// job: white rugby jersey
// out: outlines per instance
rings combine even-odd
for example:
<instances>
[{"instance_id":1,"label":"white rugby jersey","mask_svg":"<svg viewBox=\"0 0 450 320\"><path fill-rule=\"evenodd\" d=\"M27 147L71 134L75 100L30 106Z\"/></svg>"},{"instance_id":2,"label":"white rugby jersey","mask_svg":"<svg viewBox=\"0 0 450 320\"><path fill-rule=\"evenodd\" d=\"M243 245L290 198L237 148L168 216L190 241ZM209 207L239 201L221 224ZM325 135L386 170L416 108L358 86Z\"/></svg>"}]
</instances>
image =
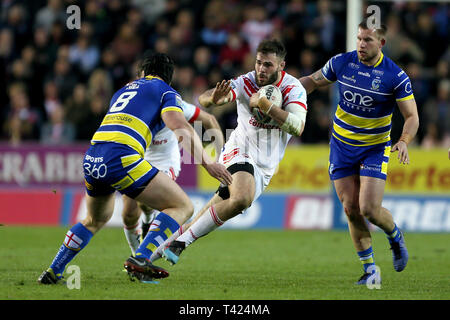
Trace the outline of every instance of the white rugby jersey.
<instances>
[{"instance_id":1,"label":"white rugby jersey","mask_svg":"<svg viewBox=\"0 0 450 320\"><path fill-rule=\"evenodd\" d=\"M252 94L257 92L260 89L255 80L255 70L231 80L233 100L237 101L237 126L230 136L230 143L234 143L238 148L243 148L258 166L269 171L274 171L284 155L287 144L292 136L280 129L278 125L273 122L268 123L260 123L253 115L249 106L249 101ZM281 78L275 85L279 87L282 93L283 99L282 108L289 104L297 104L299 108L303 108L307 111L307 95L305 90L298 79L283 71L281 71Z\"/></svg>"},{"instance_id":2,"label":"white rugby jersey","mask_svg":"<svg viewBox=\"0 0 450 320\"><path fill-rule=\"evenodd\" d=\"M166 126L153 137L151 145L146 150L144 158L159 169L164 170L172 167L179 170L180 166L180 153L177 139L175 133ZM201 110L196 106L186 102L183 99L182 104L183 113L188 122L193 123L197 118Z\"/></svg>"}]
</instances>

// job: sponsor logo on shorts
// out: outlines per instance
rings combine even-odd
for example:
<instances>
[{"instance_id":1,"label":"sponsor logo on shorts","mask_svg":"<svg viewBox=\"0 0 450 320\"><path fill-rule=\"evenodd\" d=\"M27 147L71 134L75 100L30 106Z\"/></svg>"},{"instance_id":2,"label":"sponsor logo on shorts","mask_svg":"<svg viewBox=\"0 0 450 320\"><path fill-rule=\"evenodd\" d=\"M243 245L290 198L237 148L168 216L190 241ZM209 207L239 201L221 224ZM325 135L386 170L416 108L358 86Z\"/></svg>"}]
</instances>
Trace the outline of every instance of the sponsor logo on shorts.
<instances>
[{"instance_id":1,"label":"sponsor logo on shorts","mask_svg":"<svg viewBox=\"0 0 450 320\"><path fill-rule=\"evenodd\" d=\"M330 164L329 167L329 174L332 175L334 171L334 164Z\"/></svg>"}]
</instances>

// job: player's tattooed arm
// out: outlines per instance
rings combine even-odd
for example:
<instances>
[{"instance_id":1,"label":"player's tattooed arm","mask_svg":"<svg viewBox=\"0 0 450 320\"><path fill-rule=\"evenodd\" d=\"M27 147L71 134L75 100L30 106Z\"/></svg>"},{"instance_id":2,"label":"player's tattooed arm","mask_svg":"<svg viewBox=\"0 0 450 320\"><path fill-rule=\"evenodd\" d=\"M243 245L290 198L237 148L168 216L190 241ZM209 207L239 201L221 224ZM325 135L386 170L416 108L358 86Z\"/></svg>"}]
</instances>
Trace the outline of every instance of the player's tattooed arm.
<instances>
[{"instance_id":1,"label":"player's tattooed arm","mask_svg":"<svg viewBox=\"0 0 450 320\"><path fill-rule=\"evenodd\" d=\"M324 77L321 70L319 70L312 74L312 77L315 82L320 82L318 81L324 80Z\"/></svg>"},{"instance_id":2,"label":"player's tattooed arm","mask_svg":"<svg viewBox=\"0 0 450 320\"><path fill-rule=\"evenodd\" d=\"M319 70L310 75L300 78L299 80L305 89L307 93L308 94L312 92L319 87L325 86L331 83L323 76L322 70Z\"/></svg>"}]
</instances>

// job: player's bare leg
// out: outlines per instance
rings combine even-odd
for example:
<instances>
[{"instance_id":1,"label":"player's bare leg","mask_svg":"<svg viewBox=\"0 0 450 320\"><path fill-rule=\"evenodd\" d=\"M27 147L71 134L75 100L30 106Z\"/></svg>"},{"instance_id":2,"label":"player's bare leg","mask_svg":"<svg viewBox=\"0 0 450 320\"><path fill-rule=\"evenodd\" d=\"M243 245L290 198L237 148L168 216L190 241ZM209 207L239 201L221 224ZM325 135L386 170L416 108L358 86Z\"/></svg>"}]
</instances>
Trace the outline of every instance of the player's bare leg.
<instances>
[{"instance_id":1,"label":"player's bare leg","mask_svg":"<svg viewBox=\"0 0 450 320\"><path fill-rule=\"evenodd\" d=\"M141 227L142 231L142 237L143 239L146 235L150 227L152 221L156 216L159 212L159 211L148 206L142 203L138 203L139 208L141 213L142 221Z\"/></svg>"},{"instance_id":2,"label":"player's bare leg","mask_svg":"<svg viewBox=\"0 0 450 320\"><path fill-rule=\"evenodd\" d=\"M171 217L180 224L182 224L193 215L193 206L190 200L186 194L181 188L181 187L165 174L159 171L158 173L150 182L147 186L135 199L137 201L142 203L147 206L163 212Z\"/></svg>"},{"instance_id":3,"label":"player's bare leg","mask_svg":"<svg viewBox=\"0 0 450 320\"><path fill-rule=\"evenodd\" d=\"M208 209L210 207L224 200L217 194L214 194L214 195L202 208L195 216L192 220L188 222L183 225L183 230L186 230L192 226Z\"/></svg>"},{"instance_id":4,"label":"player's bare leg","mask_svg":"<svg viewBox=\"0 0 450 320\"><path fill-rule=\"evenodd\" d=\"M218 194L214 194L214 195L203 207L195 216L192 220L187 222L184 224L166 240L163 244L158 247L157 251L154 252L150 258L150 261L153 262L161 258L162 256L162 252L167 245L178 238L182 234L187 230L212 206L223 200Z\"/></svg>"},{"instance_id":5,"label":"player's bare leg","mask_svg":"<svg viewBox=\"0 0 450 320\"><path fill-rule=\"evenodd\" d=\"M138 203L133 199L123 194L122 198L123 206L122 217L124 225L129 226L131 226L137 223L139 219L139 210Z\"/></svg>"},{"instance_id":6,"label":"player's bare leg","mask_svg":"<svg viewBox=\"0 0 450 320\"><path fill-rule=\"evenodd\" d=\"M368 219L373 224L377 226L385 232L388 238L391 247L393 260L394 269L398 272L402 271L406 267L409 257L402 232L398 228L394 222L392 215L387 209L382 207L382 202L385 185L385 180L371 177L361 176L360 201L360 207L362 215Z\"/></svg>"},{"instance_id":7,"label":"player's bare leg","mask_svg":"<svg viewBox=\"0 0 450 320\"><path fill-rule=\"evenodd\" d=\"M350 236L355 247L358 256L363 266L364 273L356 283L362 285L366 284L372 273L376 271L372 246L372 240L370 232L366 222L360 211L359 198L360 200L360 181L358 175L354 175L335 180L334 181L334 185L338 196L342 204L347 217Z\"/></svg>"},{"instance_id":8,"label":"player's bare leg","mask_svg":"<svg viewBox=\"0 0 450 320\"><path fill-rule=\"evenodd\" d=\"M62 274L67 264L89 243L91 238L109 221L113 213L114 207L114 195L112 194L104 196L92 197L86 194L87 216L80 222L71 227L66 234L63 245L62 244L49 268L42 273L38 279L38 283L45 284L57 284L62 278Z\"/></svg>"},{"instance_id":9,"label":"player's bare leg","mask_svg":"<svg viewBox=\"0 0 450 320\"><path fill-rule=\"evenodd\" d=\"M228 186L230 197L227 199L214 205L215 212L220 220L224 222L232 218L246 209L252 204L255 192L255 181L253 175L247 172L243 171L238 171L232 175L233 179L233 183Z\"/></svg>"},{"instance_id":10,"label":"player's bare leg","mask_svg":"<svg viewBox=\"0 0 450 320\"><path fill-rule=\"evenodd\" d=\"M135 256L127 259L124 265L131 277L135 277L142 281L144 277L157 278L163 278L168 276L168 272L161 268L155 266L148 260L157 247L164 241L184 223L193 214L193 206L190 200L179 185L162 172L158 173L135 199L135 200L143 203L162 212L155 218L155 228L151 228L149 232L140 245Z\"/></svg>"},{"instance_id":11,"label":"player's bare leg","mask_svg":"<svg viewBox=\"0 0 450 320\"><path fill-rule=\"evenodd\" d=\"M87 216L81 222L88 230L94 234L100 230L111 218L114 210L114 195L112 194L105 196L91 197L87 193L85 197L86 201L87 211Z\"/></svg>"},{"instance_id":12,"label":"player's bare leg","mask_svg":"<svg viewBox=\"0 0 450 320\"><path fill-rule=\"evenodd\" d=\"M358 252L368 249L372 243L372 238L364 217L361 215L359 205L359 191L360 187L359 176L355 175L334 180L334 184L336 192L342 204L347 217L350 235L355 248Z\"/></svg>"},{"instance_id":13,"label":"player's bare leg","mask_svg":"<svg viewBox=\"0 0 450 320\"><path fill-rule=\"evenodd\" d=\"M179 237L169 245L170 246L162 251L165 258L174 264L178 261L179 256L184 249L199 238L204 236L222 225L226 221L237 215L249 207L253 201L255 190L255 181L253 175L244 171L238 171L232 175L233 179L233 183L228 186L230 197L211 206L207 209L207 213L202 215L195 223Z\"/></svg>"},{"instance_id":14,"label":"player's bare leg","mask_svg":"<svg viewBox=\"0 0 450 320\"><path fill-rule=\"evenodd\" d=\"M360 192L360 201L359 199L361 214L365 217L373 224L377 226L387 233L394 229L394 222L392 216L387 209L382 209L382 202L385 185L385 180L366 176L361 176L360 179L361 183Z\"/></svg>"}]
</instances>

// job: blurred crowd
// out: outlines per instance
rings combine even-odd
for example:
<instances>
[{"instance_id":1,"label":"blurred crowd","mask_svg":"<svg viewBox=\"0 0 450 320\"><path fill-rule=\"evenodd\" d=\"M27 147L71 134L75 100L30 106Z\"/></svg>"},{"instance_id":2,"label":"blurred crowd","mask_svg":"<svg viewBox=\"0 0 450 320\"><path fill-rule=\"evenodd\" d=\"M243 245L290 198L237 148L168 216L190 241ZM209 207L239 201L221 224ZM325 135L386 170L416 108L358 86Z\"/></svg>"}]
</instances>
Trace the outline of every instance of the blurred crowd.
<instances>
[{"instance_id":1,"label":"blurred crowd","mask_svg":"<svg viewBox=\"0 0 450 320\"><path fill-rule=\"evenodd\" d=\"M83 1L63 0L1 0L0 33L0 140L15 143L32 140L55 144L89 140L99 125L109 105L109 100L114 92L136 77L137 59L147 49L168 53L176 62L177 66L172 84L186 101L196 104L199 95L222 79L229 79L253 69L255 49L259 41L267 37L280 38L287 47L286 71L296 77L307 75L321 68L331 56L345 51L346 1L317 0L254 1L220 0L203 1L185 0L88 0ZM371 2L380 6L383 20L388 29L387 44L383 51L403 68L410 77L418 106L421 125L415 143L424 147L450 146L449 67L450 58L449 5L441 3ZM334 109L332 86L315 92L308 97L308 112L306 128L302 137L293 139L291 143L327 143ZM210 111L217 117L224 131L236 126L236 105L231 103ZM72 13L65 11L72 4L80 7L80 29L68 29L67 20ZM392 136L394 140L400 136L402 125L401 113L395 111Z\"/></svg>"}]
</instances>

